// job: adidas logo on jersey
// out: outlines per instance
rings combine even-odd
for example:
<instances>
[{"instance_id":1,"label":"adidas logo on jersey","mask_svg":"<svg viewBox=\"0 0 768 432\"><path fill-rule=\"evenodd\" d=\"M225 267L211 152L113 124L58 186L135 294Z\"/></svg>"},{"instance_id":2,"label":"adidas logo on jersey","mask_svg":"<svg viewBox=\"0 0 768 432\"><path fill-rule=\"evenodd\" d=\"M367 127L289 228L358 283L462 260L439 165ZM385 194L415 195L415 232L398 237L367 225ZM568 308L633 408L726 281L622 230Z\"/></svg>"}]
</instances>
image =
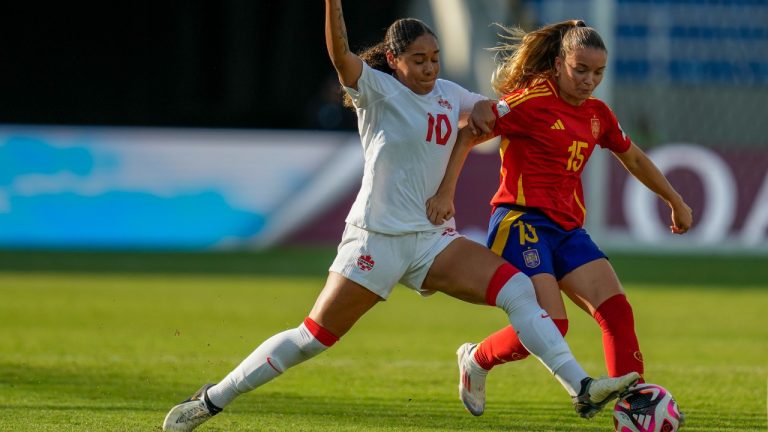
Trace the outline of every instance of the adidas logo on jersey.
<instances>
[{"instance_id":1,"label":"adidas logo on jersey","mask_svg":"<svg viewBox=\"0 0 768 432\"><path fill-rule=\"evenodd\" d=\"M555 123L551 126L551 129L556 130L563 130L565 129L563 124L561 120L559 119L557 119Z\"/></svg>"}]
</instances>

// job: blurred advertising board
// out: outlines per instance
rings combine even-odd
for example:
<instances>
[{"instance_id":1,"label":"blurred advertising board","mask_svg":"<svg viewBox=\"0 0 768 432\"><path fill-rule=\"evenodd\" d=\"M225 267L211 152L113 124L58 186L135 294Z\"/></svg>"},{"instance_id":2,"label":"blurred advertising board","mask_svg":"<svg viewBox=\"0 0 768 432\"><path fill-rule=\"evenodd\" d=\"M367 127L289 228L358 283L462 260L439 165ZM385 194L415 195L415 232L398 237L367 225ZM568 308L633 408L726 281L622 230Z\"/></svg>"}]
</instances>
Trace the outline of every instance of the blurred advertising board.
<instances>
[{"instance_id":1,"label":"blurred advertising board","mask_svg":"<svg viewBox=\"0 0 768 432\"><path fill-rule=\"evenodd\" d=\"M337 244L343 229L344 218L359 188L363 158L357 134L344 132L42 126L0 126L0 248L213 250L259 248L280 244ZM602 247L658 251L713 251L732 250L765 253L768 221L768 150L718 150L690 144L667 144L648 152L694 209L695 227L687 236L669 235L669 211L634 179L611 157L604 175L604 192L586 200L603 200L599 226L590 225L590 232ZM462 173L456 199L458 228L466 235L483 243L490 209L488 202L497 187L499 163L498 153L472 153Z\"/></svg>"}]
</instances>

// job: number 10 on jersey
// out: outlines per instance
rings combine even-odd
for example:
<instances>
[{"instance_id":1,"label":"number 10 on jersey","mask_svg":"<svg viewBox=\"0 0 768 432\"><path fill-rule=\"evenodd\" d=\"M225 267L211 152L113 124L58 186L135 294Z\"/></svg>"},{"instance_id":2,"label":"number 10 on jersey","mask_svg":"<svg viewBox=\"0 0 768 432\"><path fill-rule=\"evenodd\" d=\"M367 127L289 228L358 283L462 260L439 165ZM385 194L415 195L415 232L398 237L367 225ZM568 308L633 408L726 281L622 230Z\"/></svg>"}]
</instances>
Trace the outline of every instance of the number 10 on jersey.
<instances>
[{"instance_id":1,"label":"number 10 on jersey","mask_svg":"<svg viewBox=\"0 0 768 432\"><path fill-rule=\"evenodd\" d=\"M432 142L434 138L437 145L446 145L449 138L452 132L452 127L448 117L446 114L439 114L435 117L432 113L428 113L428 128L426 138L426 142Z\"/></svg>"}]
</instances>

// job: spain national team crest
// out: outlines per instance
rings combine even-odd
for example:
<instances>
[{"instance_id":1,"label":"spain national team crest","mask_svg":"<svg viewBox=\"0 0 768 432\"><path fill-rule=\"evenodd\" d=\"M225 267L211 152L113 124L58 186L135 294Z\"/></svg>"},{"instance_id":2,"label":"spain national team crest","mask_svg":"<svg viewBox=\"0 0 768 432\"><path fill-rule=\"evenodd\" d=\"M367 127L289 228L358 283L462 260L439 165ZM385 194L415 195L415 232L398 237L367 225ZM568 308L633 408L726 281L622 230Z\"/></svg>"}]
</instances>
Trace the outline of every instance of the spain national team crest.
<instances>
[{"instance_id":1,"label":"spain national team crest","mask_svg":"<svg viewBox=\"0 0 768 432\"><path fill-rule=\"evenodd\" d=\"M500 99L497 103L496 106L498 117L502 117L507 114L511 111L510 107L504 99Z\"/></svg>"},{"instance_id":2,"label":"spain national team crest","mask_svg":"<svg viewBox=\"0 0 768 432\"><path fill-rule=\"evenodd\" d=\"M600 121L598 118L594 117L591 120L591 131L594 138L597 139L600 133Z\"/></svg>"},{"instance_id":3,"label":"spain national team crest","mask_svg":"<svg viewBox=\"0 0 768 432\"><path fill-rule=\"evenodd\" d=\"M370 255L361 255L357 260L357 265L360 269L364 271L368 271L372 270L375 264L375 262Z\"/></svg>"},{"instance_id":4,"label":"spain national team crest","mask_svg":"<svg viewBox=\"0 0 768 432\"><path fill-rule=\"evenodd\" d=\"M526 267L530 268L534 268L538 267L541 263L539 254L537 249L528 249L522 253Z\"/></svg>"}]
</instances>

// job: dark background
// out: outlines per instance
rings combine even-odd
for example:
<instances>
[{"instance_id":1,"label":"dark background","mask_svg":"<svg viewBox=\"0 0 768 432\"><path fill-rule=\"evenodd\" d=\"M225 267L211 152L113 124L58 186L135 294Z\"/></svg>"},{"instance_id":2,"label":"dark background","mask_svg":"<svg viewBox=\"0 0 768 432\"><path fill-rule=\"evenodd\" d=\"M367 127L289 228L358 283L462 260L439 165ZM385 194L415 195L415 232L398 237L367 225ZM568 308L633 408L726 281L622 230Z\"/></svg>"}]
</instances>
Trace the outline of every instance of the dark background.
<instances>
[{"instance_id":1,"label":"dark background","mask_svg":"<svg viewBox=\"0 0 768 432\"><path fill-rule=\"evenodd\" d=\"M5 2L0 11L0 123L39 124L327 129L354 129L354 113L339 110L340 95L324 43L324 2L320 0L282 1L233 0L143 1L86 3L56 2ZM402 13L404 0L344 1L344 8L351 48L357 51L382 39L387 26ZM329 109L318 108L327 103Z\"/></svg>"}]
</instances>

